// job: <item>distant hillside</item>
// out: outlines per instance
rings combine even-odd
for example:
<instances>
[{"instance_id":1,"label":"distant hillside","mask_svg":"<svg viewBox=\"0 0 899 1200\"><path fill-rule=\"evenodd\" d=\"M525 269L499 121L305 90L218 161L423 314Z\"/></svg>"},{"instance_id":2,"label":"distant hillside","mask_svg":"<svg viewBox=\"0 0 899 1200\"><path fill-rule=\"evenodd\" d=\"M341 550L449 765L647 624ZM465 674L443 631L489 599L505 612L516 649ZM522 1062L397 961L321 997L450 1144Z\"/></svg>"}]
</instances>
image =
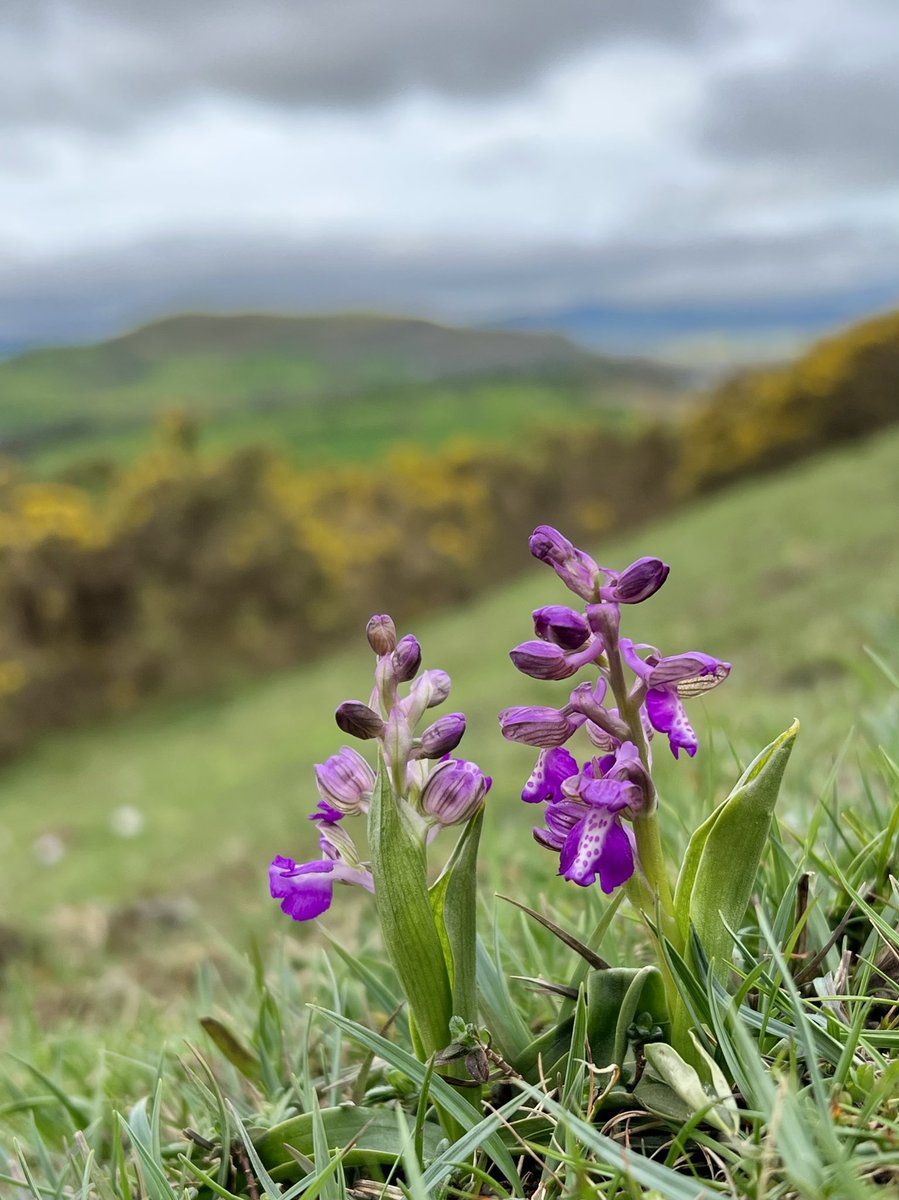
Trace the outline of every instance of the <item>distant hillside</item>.
<instances>
[{"instance_id":1,"label":"distant hillside","mask_svg":"<svg viewBox=\"0 0 899 1200\"><path fill-rule=\"evenodd\" d=\"M338 413L330 404L363 397L400 404L400 433L405 411L426 401L431 387L447 385L470 394L475 382L488 386L547 385L577 390L588 384L670 393L678 379L674 373L645 363L604 358L577 346L558 334L456 328L416 319L361 315L300 317L248 314L236 316L185 315L163 320L97 345L30 351L0 364L0 451L26 457L52 452L68 462L72 450L116 459L130 457L146 439L148 428L162 412L177 410L208 425L230 446L258 436L303 444ZM475 414L484 397L471 395L469 406ZM459 414L464 418L466 403L458 403ZM361 424L371 428L371 412ZM447 409L445 390L439 398Z\"/></svg>"}]
</instances>

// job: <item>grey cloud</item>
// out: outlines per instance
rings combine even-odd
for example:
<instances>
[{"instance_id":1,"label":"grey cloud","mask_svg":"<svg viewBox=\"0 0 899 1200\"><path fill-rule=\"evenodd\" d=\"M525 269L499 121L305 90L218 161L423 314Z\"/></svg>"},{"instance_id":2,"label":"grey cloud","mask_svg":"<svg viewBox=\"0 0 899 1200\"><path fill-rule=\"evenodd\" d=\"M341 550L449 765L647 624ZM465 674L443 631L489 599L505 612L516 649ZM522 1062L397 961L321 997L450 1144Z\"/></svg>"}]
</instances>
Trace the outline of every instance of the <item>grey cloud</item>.
<instances>
[{"instance_id":1,"label":"grey cloud","mask_svg":"<svg viewBox=\"0 0 899 1200\"><path fill-rule=\"evenodd\" d=\"M711 153L725 161L750 163L813 176L812 182L838 183L846 186L899 180L899 138L895 135L899 108L899 79L894 54L889 61L840 65L822 60L791 62L777 68L720 77L707 94L702 140Z\"/></svg>"},{"instance_id":2,"label":"grey cloud","mask_svg":"<svg viewBox=\"0 0 899 1200\"><path fill-rule=\"evenodd\" d=\"M586 304L638 309L653 305L674 311L719 305L770 305L772 296L801 302L825 292L899 287L899 238L886 230L833 229L797 237L711 237L699 244L690 240L607 245L549 244L532 246L459 244L410 249L399 244L298 242L234 236L173 237L50 263L9 260L0 265L0 323L8 348L31 343L97 338L166 313L189 310L232 311L256 309L298 312L373 309L479 322L538 315Z\"/></svg>"},{"instance_id":3,"label":"grey cloud","mask_svg":"<svg viewBox=\"0 0 899 1200\"><path fill-rule=\"evenodd\" d=\"M0 118L7 122L72 123L113 128L192 97L215 94L289 106L354 106L384 101L400 92L417 89L464 97L494 96L528 85L548 66L593 45L620 39L671 41L695 38L718 10L716 0L286 0L9 0L0 32Z\"/></svg>"}]
</instances>

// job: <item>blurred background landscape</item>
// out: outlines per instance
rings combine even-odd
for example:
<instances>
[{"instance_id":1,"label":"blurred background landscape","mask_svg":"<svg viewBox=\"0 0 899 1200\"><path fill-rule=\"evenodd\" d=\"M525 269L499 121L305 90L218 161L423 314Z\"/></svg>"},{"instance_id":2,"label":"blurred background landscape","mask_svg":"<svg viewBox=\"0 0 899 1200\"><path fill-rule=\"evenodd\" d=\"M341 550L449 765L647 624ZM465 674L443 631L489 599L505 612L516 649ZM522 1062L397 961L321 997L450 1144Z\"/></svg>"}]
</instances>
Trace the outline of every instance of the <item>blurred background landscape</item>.
<instances>
[{"instance_id":1,"label":"blurred background landscape","mask_svg":"<svg viewBox=\"0 0 899 1200\"><path fill-rule=\"evenodd\" d=\"M0 964L45 1021L167 998L223 947L283 926L265 888L271 855L313 853L314 765L342 744L331 713L343 698L366 695L371 664L362 629L371 612L388 611L422 638L426 665L448 669L472 730L461 749L497 778L486 837L519 828L509 871L548 872L515 799L532 755L499 739L496 711L547 694L512 669L506 651L529 636L529 610L565 599L558 581L529 562L526 538L536 523L554 523L613 567L650 553L672 562L671 582L640 614L639 632L672 653L696 647L734 662L734 674L697 721L708 754L663 768L675 822L678 798L714 803L742 761L799 715L801 792L863 803L839 768L847 756L897 754L895 673L899 670L899 171L895 134L899 10L885 0L797 0L776 10L752 0L541 0L218 4L34 0L11 7L0 37Z\"/></svg>"}]
</instances>

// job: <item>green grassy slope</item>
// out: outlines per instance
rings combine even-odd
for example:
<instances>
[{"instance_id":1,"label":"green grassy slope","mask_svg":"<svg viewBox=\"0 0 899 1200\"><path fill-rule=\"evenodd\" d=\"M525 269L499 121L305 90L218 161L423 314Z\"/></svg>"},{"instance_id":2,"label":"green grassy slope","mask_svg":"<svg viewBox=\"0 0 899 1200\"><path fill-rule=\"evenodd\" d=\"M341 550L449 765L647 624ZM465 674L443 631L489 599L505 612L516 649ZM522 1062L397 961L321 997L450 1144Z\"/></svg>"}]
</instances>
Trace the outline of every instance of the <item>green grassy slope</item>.
<instances>
[{"instance_id":1,"label":"green grassy slope","mask_svg":"<svg viewBox=\"0 0 899 1200\"><path fill-rule=\"evenodd\" d=\"M594 356L556 335L451 328L420 320L357 315L300 318L248 314L240 316L182 316L162 321L98 345L34 351L0 364L0 445L37 460L43 470L58 470L85 454L123 460L141 448L158 413L176 408L210 425L212 443L226 447L272 437L281 440L306 460L324 454L362 458L381 448L384 434L411 424L408 434L429 442L442 439L470 419L474 433L494 434L514 419L542 413L554 418L567 408L583 411L600 393L638 387L642 392L671 391L672 377L661 369Z\"/></svg>"},{"instance_id":2,"label":"green grassy slope","mask_svg":"<svg viewBox=\"0 0 899 1200\"><path fill-rule=\"evenodd\" d=\"M737 489L598 549L599 561L621 566L642 553L663 554L673 565L670 581L652 602L626 613L626 631L671 653L695 647L733 660L735 673L723 688L691 707L704 747L695 761L674 764L663 743L656 744L668 820L676 820L678 798L700 791L711 802L735 773L727 742L745 759L798 715L805 725L792 774L806 796L823 782L864 697L865 721L886 722L889 690L861 649L866 642L888 654L896 646L899 558L895 551L895 516L899 485L899 432L768 480ZM60 904L124 903L145 895L190 893L199 897L202 914L230 923L241 914L268 920L264 867L276 850L298 856L313 846L312 830L303 818L315 802L311 765L342 744L331 715L340 699L367 696L372 662L361 630L349 630L353 647L313 666L201 703L160 706L103 728L54 737L0 773L0 909L12 923L34 924ZM566 594L550 571L536 567L527 576L468 607L419 624L426 665L446 667L456 681L450 707L468 712L471 730L462 748L496 777L486 841L531 867L549 867L549 857L529 841L530 814L516 801L516 790L530 769L533 752L501 741L494 714L509 703L544 702L566 685L540 685L517 674L505 656L510 645L530 636L529 611L540 603L564 602ZM135 806L145 816L145 830L130 840L112 833L110 816L119 805ZM53 866L38 866L32 851L34 840L48 831L62 838L66 855Z\"/></svg>"}]
</instances>

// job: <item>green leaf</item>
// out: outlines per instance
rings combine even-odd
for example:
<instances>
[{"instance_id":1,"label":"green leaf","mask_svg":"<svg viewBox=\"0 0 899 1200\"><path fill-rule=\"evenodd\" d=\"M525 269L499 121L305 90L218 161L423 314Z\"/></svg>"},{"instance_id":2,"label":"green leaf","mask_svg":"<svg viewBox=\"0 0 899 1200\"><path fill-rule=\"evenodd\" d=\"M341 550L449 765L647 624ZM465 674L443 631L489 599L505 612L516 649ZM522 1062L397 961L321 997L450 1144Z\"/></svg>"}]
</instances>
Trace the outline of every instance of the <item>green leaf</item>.
<instances>
[{"instance_id":1,"label":"green leaf","mask_svg":"<svg viewBox=\"0 0 899 1200\"><path fill-rule=\"evenodd\" d=\"M447 1045L449 1020L452 1014L451 988L443 948L428 893L424 842L393 795L382 762L372 799L369 817L369 840L378 916L385 945L407 998L426 1056Z\"/></svg>"},{"instance_id":2,"label":"green leaf","mask_svg":"<svg viewBox=\"0 0 899 1200\"><path fill-rule=\"evenodd\" d=\"M480 1007L493 1038L504 1058L518 1070L524 1073L520 1062L531 1042L530 1032L512 999L505 976L500 967L499 929L495 929L493 956L479 936L476 951Z\"/></svg>"},{"instance_id":3,"label":"green leaf","mask_svg":"<svg viewBox=\"0 0 899 1200\"><path fill-rule=\"evenodd\" d=\"M656 1023L664 1028L668 1021L662 977L658 968L650 965L642 968L617 968L591 973L589 980L589 1009L588 1034L593 1060L600 1068L615 1064L623 1068L627 1054L628 1044L627 1030L640 1012L650 1012Z\"/></svg>"},{"instance_id":4,"label":"green leaf","mask_svg":"<svg viewBox=\"0 0 899 1200\"><path fill-rule=\"evenodd\" d=\"M343 1156L342 1162L349 1166L393 1163L400 1155L402 1148L393 1111L386 1107L369 1107L345 1105L319 1110L320 1127L330 1148L352 1147ZM289 1119L256 1136L253 1142L256 1152L274 1180L287 1181L303 1176L302 1168L287 1147L315 1160L315 1118L311 1112ZM426 1160L434 1157L444 1136L442 1129L435 1121L424 1121L421 1126L422 1150ZM319 1168L324 1164L316 1161Z\"/></svg>"},{"instance_id":5,"label":"green leaf","mask_svg":"<svg viewBox=\"0 0 899 1200\"><path fill-rule=\"evenodd\" d=\"M636 1094L646 1106L660 1115L680 1121L684 1120L682 1106L686 1108L688 1118L700 1114L703 1120L725 1134L735 1134L739 1127L739 1118L733 1098L721 1072L707 1054L696 1044L710 1082L705 1085L696 1068L685 1062L673 1047L664 1042L646 1044L644 1051L648 1066L647 1071L636 1090ZM666 1085L674 1097L666 1097L662 1085Z\"/></svg>"},{"instance_id":6,"label":"green leaf","mask_svg":"<svg viewBox=\"0 0 899 1200\"><path fill-rule=\"evenodd\" d=\"M444 952L452 990L452 1012L467 1022L477 1022L477 965L476 952L477 936L476 919L478 846L483 822L482 808L466 825L445 868L431 889L430 895Z\"/></svg>"},{"instance_id":7,"label":"green leaf","mask_svg":"<svg viewBox=\"0 0 899 1200\"><path fill-rule=\"evenodd\" d=\"M231 1062L244 1077L255 1083L261 1082L262 1076L262 1068L258 1057L225 1025L213 1017L202 1017L199 1022L201 1026L227 1060Z\"/></svg>"},{"instance_id":8,"label":"green leaf","mask_svg":"<svg viewBox=\"0 0 899 1200\"><path fill-rule=\"evenodd\" d=\"M766 843L783 774L799 729L798 721L794 724L762 752L748 767L731 793L694 833L690 841L677 885L675 907L682 951L689 946L691 924L695 930L708 958L713 961L720 976L727 976L733 941L727 927L739 928L749 903Z\"/></svg>"}]
</instances>

